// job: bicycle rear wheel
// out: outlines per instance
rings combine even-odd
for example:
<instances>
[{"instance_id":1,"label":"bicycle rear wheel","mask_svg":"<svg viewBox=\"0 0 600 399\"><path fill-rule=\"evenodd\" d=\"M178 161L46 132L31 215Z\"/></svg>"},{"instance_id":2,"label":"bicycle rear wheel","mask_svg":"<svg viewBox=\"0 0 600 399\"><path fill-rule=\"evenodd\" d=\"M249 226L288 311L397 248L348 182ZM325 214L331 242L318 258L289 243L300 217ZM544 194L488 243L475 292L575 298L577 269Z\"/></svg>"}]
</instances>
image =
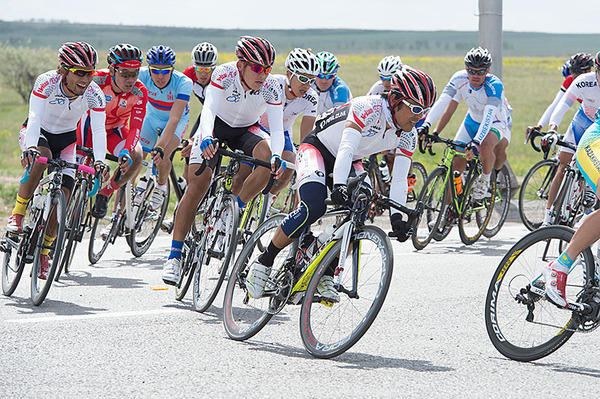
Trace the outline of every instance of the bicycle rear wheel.
<instances>
[{"instance_id":1,"label":"bicycle rear wheel","mask_svg":"<svg viewBox=\"0 0 600 399\"><path fill-rule=\"evenodd\" d=\"M65 231L65 196L62 190L58 189L52 195L52 199L50 205L49 219L54 215L56 216L56 237L51 246L47 247L44 244L44 235L49 235L49 220L40 221L43 222L43 227L40 231L38 236L33 260L31 280L31 298L34 305L38 306L43 302L47 295L51 286L53 279L62 257L63 246ZM51 262L49 271L45 280L38 277L41 269L40 260L40 256L43 249L49 249L51 257L50 262Z\"/></svg>"},{"instance_id":2,"label":"bicycle rear wheel","mask_svg":"<svg viewBox=\"0 0 600 399\"><path fill-rule=\"evenodd\" d=\"M459 218L459 234L462 242L466 245L471 245L477 241L481 236L489 221L493 211L496 192L494 183L490 184L489 196L476 201L471 194L475 183L479 175L475 174L471 179L464 191L465 198L462 203L462 212Z\"/></svg>"},{"instance_id":3,"label":"bicycle rear wheel","mask_svg":"<svg viewBox=\"0 0 600 399\"><path fill-rule=\"evenodd\" d=\"M519 215L525 226L531 231L540 227L545 217L548 198L548 194L553 179L556 173L558 165L558 160L553 159L543 160L537 163L529 170L524 179L521 186L518 203Z\"/></svg>"},{"instance_id":4,"label":"bicycle rear wheel","mask_svg":"<svg viewBox=\"0 0 600 399\"><path fill-rule=\"evenodd\" d=\"M487 224L483 231L483 235L488 238L495 236L499 232L507 218L509 212L511 196L511 180L506 166L503 166L497 174L494 170L491 178L495 181L496 195L493 211ZM482 224L484 214L477 213L477 220L478 224Z\"/></svg>"},{"instance_id":5,"label":"bicycle rear wheel","mask_svg":"<svg viewBox=\"0 0 600 399\"><path fill-rule=\"evenodd\" d=\"M190 231L184 241L181 260L181 275L179 284L175 286L176 300L181 301L185 296L188 290L194 275L197 264L199 245L201 241L202 233L193 232L191 228Z\"/></svg>"},{"instance_id":6,"label":"bicycle rear wheel","mask_svg":"<svg viewBox=\"0 0 600 399\"><path fill-rule=\"evenodd\" d=\"M386 298L393 272L393 252L390 240L384 232L376 226L369 225L361 227L359 231L351 237L348 249L342 248L342 240L336 242L321 260L309 284L303 299L300 317L300 332L304 346L311 355L320 358L330 358L342 354L354 345L367 331L377 316ZM317 294L317 287L321 278L326 275L332 275L338 264L340 256L345 257L344 269L338 276L334 276L334 281L341 283L339 302L324 300Z\"/></svg>"},{"instance_id":7,"label":"bicycle rear wheel","mask_svg":"<svg viewBox=\"0 0 600 399\"><path fill-rule=\"evenodd\" d=\"M11 296L17 287L23 272L25 265L25 249L28 245L29 241L26 237L20 237L20 241L14 241L17 239L13 237L6 237L1 244L4 253L2 267L2 288L4 296ZM31 238L35 240L35 236Z\"/></svg>"},{"instance_id":8,"label":"bicycle rear wheel","mask_svg":"<svg viewBox=\"0 0 600 399\"><path fill-rule=\"evenodd\" d=\"M103 255L109 244L114 242L118 231L118 227L123 214L121 211L122 203L118 205L116 211L113 215L112 212L115 206L115 201L123 201L124 192L122 190L125 188L122 188L110 198L107 205L108 213L102 218L92 218L93 220L88 249L88 258L91 264L97 263Z\"/></svg>"},{"instance_id":9,"label":"bicycle rear wheel","mask_svg":"<svg viewBox=\"0 0 600 399\"><path fill-rule=\"evenodd\" d=\"M439 226L441 213L444 208L444 198L446 190L445 178L447 170L441 167L435 169L428 177L419 196L419 200L423 202L424 207L422 212L415 224L415 231L411 238L415 248L420 250L426 247L433 237Z\"/></svg>"},{"instance_id":10,"label":"bicycle rear wheel","mask_svg":"<svg viewBox=\"0 0 600 399\"><path fill-rule=\"evenodd\" d=\"M72 260L77 244L78 236L82 235L83 233L81 225L84 217L87 191L87 180L82 180L76 184L76 185L66 210L65 237L66 244L60 264L55 276L55 281L58 281L62 272L68 273L69 266Z\"/></svg>"},{"instance_id":11,"label":"bicycle rear wheel","mask_svg":"<svg viewBox=\"0 0 600 399\"><path fill-rule=\"evenodd\" d=\"M150 247L157 235L167 211L169 203L170 191L170 183L167 179L167 191L163 202L161 208L153 212L150 208L150 200L153 190L157 190L156 186L151 190L146 190L144 197L135 216L135 224L127 238L128 243L134 256L139 257L143 255Z\"/></svg>"},{"instance_id":12,"label":"bicycle rear wheel","mask_svg":"<svg viewBox=\"0 0 600 399\"><path fill-rule=\"evenodd\" d=\"M549 355L565 343L578 328L578 316L573 312L559 308L547 300L544 290L545 284L541 275L542 268L558 257L572 238L573 230L562 226L551 226L531 232L514 245L501 261L491 281L487 294L484 312L487 331L490 339L497 350L510 359L521 361L532 361ZM567 302L577 302L589 278L593 278L595 263L591 251L588 247L577 259L569 274L566 290Z\"/></svg>"},{"instance_id":13,"label":"bicycle rear wheel","mask_svg":"<svg viewBox=\"0 0 600 399\"><path fill-rule=\"evenodd\" d=\"M271 297L252 298L248 295L245 285L245 280L251 263L258 258L271 241L275 232L285 217L282 213L269 218L257 228L243 248L235 263L228 280L226 288L223 306L223 321L225 330L229 337L238 341L249 339L261 330L274 315L270 311ZM279 270L287 258L288 251L284 250L279 253L274 262L272 276Z\"/></svg>"},{"instance_id":14,"label":"bicycle rear wheel","mask_svg":"<svg viewBox=\"0 0 600 399\"><path fill-rule=\"evenodd\" d=\"M415 176L416 181L412 187L412 189L409 185L409 191L407 195L407 205L413 208L416 206L420 193L425 184L427 177L427 172L425 166L421 163L417 161L413 161L412 166L412 171Z\"/></svg>"},{"instance_id":15,"label":"bicycle rear wheel","mask_svg":"<svg viewBox=\"0 0 600 399\"><path fill-rule=\"evenodd\" d=\"M195 269L194 278L193 301L195 310L202 313L209 308L217 295L226 275L229 263L235 253L237 244L237 231L239 212L236 198L231 193L217 197L208 217L208 222L205 227L203 239L201 243L199 262Z\"/></svg>"}]
</instances>

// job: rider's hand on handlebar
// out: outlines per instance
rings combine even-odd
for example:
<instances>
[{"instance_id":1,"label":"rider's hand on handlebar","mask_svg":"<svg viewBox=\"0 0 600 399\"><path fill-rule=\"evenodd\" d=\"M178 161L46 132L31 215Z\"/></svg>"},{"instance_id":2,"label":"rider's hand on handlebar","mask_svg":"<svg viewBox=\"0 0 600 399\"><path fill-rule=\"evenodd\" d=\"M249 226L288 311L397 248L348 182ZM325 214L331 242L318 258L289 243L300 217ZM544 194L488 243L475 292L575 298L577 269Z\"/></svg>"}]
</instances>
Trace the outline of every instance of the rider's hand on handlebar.
<instances>
[{"instance_id":1,"label":"rider's hand on handlebar","mask_svg":"<svg viewBox=\"0 0 600 399\"><path fill-rule=\"evenodd\" d=\"M469 160L479 156L479 148L480 144L473 140L466 147L467 154L466 159Z\"/></svg>"},{"instance_id":2,"label":"rider's hand on handlebar","mask_svg":"<svg viewBox=\"0 0 600 399\"><path fill-rule=\"evenodd\" d=\"M164 150L161 146L156 146L152 149L151 153L152 161L157 165L159 165L162 161L163 160L165 155Z\"/></svg>"},{"instance_id":3,"label":"rider's hand on handlebar","mask_svg":"<svg viewBox=\"0 0 600 399\"><path fill-rule=\"evenodd\" d=\"M96 161L94 164L94 170L95 168L97 174L101 174L103 183L106 183L110 178L110 167L103 162L101 161Z\"/></svg>"},{"instance_id":4,"label":"rider's hand on handlebar","mask_svg":"<svg viewBox=\"0 0 600 399\"><path fill-rule=\"evenodd\" d=\"M203 139L200 144L200 148L204 159L209 160L213 158L216 153L216 150L213 144L213 137L209 136Z\"/></svg>"},{"instance_id":5,"label":"rider's hand on handlebar","mask_svg":"<svg viewBox=\"0 0 600 399\"><path fill-rule=\"evenodd\" d=\"M30 147L30 148L24 151L23 152L21 156L21 164L23 168L28 168L34 163L36 158L40 156L40 152L38 151L36 147Z\"/></svg>"},{"instance_id":6,"label":"rider's hand on handlebar","mask_svg":"<svg viewBox=\"0 0 600 399\"><path fill-rule=\"evenodd\" d=\"M118 154L119 160L119 168L122 174L126 173L130 167L132 163L132 160L130 156L129 150L125 149L124 149Z\"/></svg>"},{"instance_id":7,"label":"rider's hand on handlebar","mask_svg":"<svg viewBox=\"0 0 600 399\"><path fill-rule=\"evenodd\" d=\"M333 188L333 190L331 194L331 199L334 204L339 205L344 205L348 202L349 198L348 188L346 184L335 184Z\"/></svg>"},{"instance_id":8,"label":"rider's hand on handlebar","mask_svg":"<svg viewBox=\"0 0 600 399\"><path fill-rule=\"evenodd\" d=\"M429 133L429 129L430 125L426 122L424 122L422 126L417 129L417 133L419 138L421 139L426 135Z\"/></svg>"},{"instance_id":9,"label":"rider's hand on handlebar","mask_svg":"<svg viewBox=\"0 0 600 399\"><path fill-rule=\"evenodd\" d=\"M273 155L270 160L271 166L271 173L275 175L274 176L275 180L280 178L282 173L286 170L287 166L286 161L282 160L279 155Z\"/></svg>"},{"instance_id":10,"label":"rider's hand on handlebar","mask_svg":"<svg viewBox=\"0 0 600 399\"><path fill-rule=\"evenodd\" d=\"M187 145L181 150L181 154L180 152L182 158L189 158L191 154L192 147L194 143L194 138L192 137L191 136L188 140Z\"/></svg>"},{"instance_id":11,"label":"rider's hand on handlebar","mask_svg":"<svg viewBox=\"0 0 600 399\"><path fill-rule=\"evenodd\" d=\"M541 131L542 127L541 125L536 125L538 126L528 126L526 130L526 137L529 138L531 134L531 133L535 132L539 133Z\"/></svg>"},{"instance_id":12,"label":"rider's hand on handlebar","mask_svg":"<svg viewBox=\"0 0 600 399\"><path fill-rule=\"evenodd\" d=\"M558 140L558 135L556 131L549 130L547 134L543 136L540 142L542 149L545 153L548 153L556 144Z\"/></svg>"}]
</instances>

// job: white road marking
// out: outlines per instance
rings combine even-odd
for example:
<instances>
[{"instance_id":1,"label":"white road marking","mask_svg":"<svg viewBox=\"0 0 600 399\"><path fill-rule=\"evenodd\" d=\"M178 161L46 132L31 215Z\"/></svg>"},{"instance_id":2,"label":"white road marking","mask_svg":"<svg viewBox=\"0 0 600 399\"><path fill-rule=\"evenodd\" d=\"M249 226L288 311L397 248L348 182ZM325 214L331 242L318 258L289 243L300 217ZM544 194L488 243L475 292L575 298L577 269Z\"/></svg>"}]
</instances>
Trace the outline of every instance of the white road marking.
<instances>
[{"instance_id":1,"label":"white road marking","mask_svg":"<svg viewBox=\"0 0 600 399\"><path fill-rule=\"evenodd\" d=\"M44 317L36 317L4 320L7 323L31 323L46 322L65 321L80 320L95 319L110 318L129 317L164 314L190 313L189 309L155 309L151 310L131 311L80 315L67 315Z\"/></svg>"}]
</instances>

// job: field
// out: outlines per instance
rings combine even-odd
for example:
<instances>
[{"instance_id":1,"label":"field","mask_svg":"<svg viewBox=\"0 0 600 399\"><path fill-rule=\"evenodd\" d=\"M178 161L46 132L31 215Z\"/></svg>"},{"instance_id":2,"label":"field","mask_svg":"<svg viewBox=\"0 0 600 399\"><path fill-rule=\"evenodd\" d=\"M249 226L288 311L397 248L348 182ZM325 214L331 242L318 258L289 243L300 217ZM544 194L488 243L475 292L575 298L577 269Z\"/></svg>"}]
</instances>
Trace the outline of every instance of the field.
<instances>
[{"instance_id":1,"label":"field","mask_svg":"<svg viewBox=\"0 0 600 399\"><path fill-rule=\"evenodd\" d=\"M508 150L508 159L515 173L519 178L523 177L531 165L540 159L540 155L527 146L523 145L525 128L529 125L536 123L548 104L552 101L562 82L561 68L564 58L505 58L503 67L504 81L507 97L513 108L513 120L512 141ZM27 117L28 105L24 104L16 93L7 87L6 82L0 82L0 147L2 151L0 158L0 217L2 221L14 204L19 177L22 172L19 160L21 152L18 146L18 135L21 124ZM384 54L366 56L362 55L340 56L341 68L339 74L350 86L354 97L364 95L378 78L376 70L378 62ZM440 92L454 72L463 67L462 57L444 58L421 57L417 58L403 57L404 63L428 72L434 79ZM444 137L453 137L466 111L466 107L461 103L453 119L443 133ZM441 157L442 147L438 147L437 156L433 157L416 153L415 158L424 163L430 172ZM195 121L201 107L194 97L190 103L190 121ZM188 56L186 52L179 60L176 68L181 71L187 66ZM282 73L284 58L279 56L273 73ZM226 62L234 59L233 54L220 54L220 62ZM575 110L571 110L564 119L563 130ZM295 130L296 139L299 134L296 125ZM52 69L54 65L49 65L47 69ZM100 55L100 61L106 58ZM181 163L177 161L177 165L181 168Z\"/></svg>"}]
</instances>

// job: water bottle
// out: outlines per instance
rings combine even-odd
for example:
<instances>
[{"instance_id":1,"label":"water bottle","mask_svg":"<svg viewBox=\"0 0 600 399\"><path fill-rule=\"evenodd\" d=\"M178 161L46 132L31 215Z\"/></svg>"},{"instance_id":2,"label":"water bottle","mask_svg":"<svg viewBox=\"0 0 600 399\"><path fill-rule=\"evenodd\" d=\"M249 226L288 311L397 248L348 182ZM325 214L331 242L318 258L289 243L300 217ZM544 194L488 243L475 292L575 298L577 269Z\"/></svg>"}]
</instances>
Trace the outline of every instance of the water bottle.
<instances>
[{"instance_id":1,"label":"water bottle","mask_svg":"<svg viewBox=\"0 0 600 399\"><path fill-rule=\"evenodd\" d=\"M319 247L325 243L331 236L334 230L334 229L333 225L329 225L325 227L325 228L319 235L317 238L317 243Z\"/></svg>"},{"instance_id":2,"label":"water bottle","mask_svg":"<svg viewBox=\"0 0 600 399\"><path fill-rule=\"evenodd\" d=\"M147 179L146 176L142 176L139 180L136 186L135 192L136 192L134 199L134 205L140 205L143 199L144 192L146 188L147 183Z\"/></svg>"},{"instance_id":3,"label":"water bottle","mask_svg":"<svg viewBox=\"0 0 600 399\"><path fill-rule=\"evenodd\" d=\"M382 179L384 183L389 183L391 180L391 178L389 170L387 165L385 161L382 161L379 165L379 169L381 173Z\"/></svg>"},{"instance_id":4,"label":"water bottle","mask_svg":"<svg viewBox=\"0 0 600 399\"><path fill-rule=\"evenodd\" d=\"M458 171L454 171L453 176L454 174L454 182L456 189L456 194L458 195L462 194L463 189L462 184L462 176L460 172Z\"/></svg>"}]
</instances>

